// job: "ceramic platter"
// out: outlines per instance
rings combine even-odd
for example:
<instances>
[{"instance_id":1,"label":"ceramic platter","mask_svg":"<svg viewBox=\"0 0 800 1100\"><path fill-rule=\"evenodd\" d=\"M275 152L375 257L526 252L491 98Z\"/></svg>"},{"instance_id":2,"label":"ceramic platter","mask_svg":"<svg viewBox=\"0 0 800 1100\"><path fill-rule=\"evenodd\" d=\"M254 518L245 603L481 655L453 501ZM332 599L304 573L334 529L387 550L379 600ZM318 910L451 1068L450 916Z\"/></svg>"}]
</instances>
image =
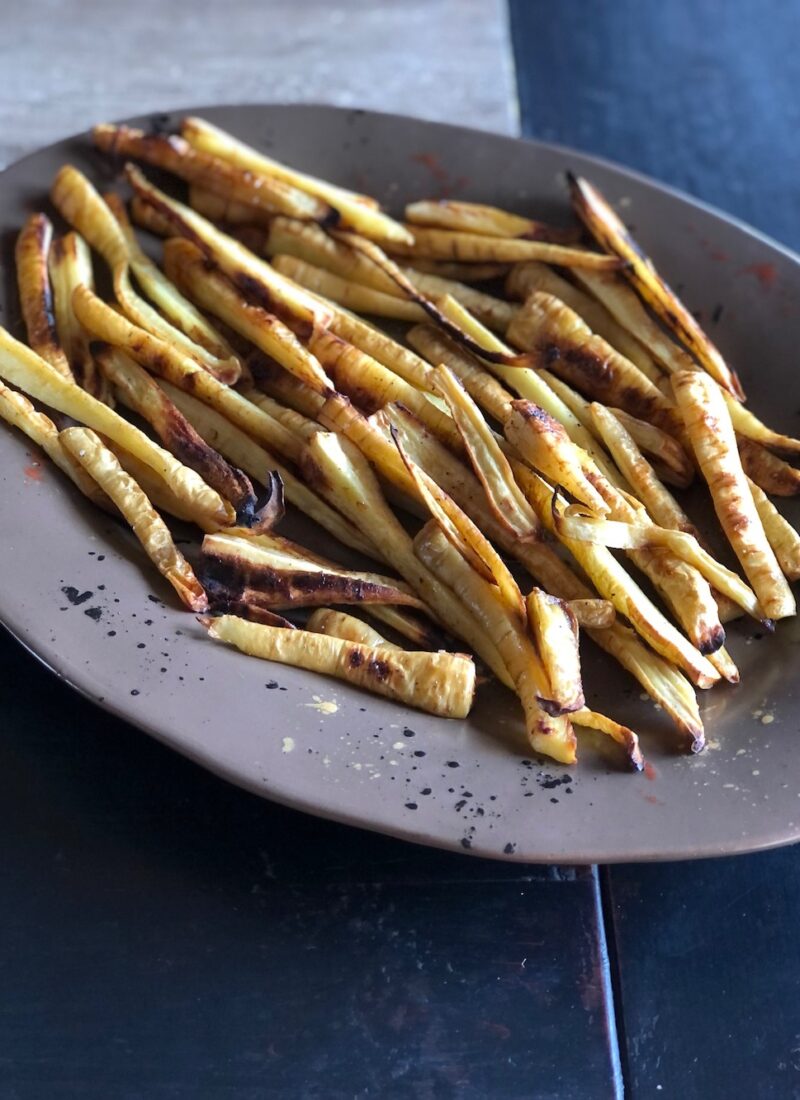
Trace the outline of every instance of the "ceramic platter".
<instances>
[{"instance_id":1,"label":"ceramic platter","mask_svg":"<svg viewBox=\"0 0 800 1100\"><path fill-rule=\"evenodd\" d=\"M647 776L629 773L617 753L594 735L580 735L580 765L565 770L526 752L519 706L502 688L483 687L469 721L445 722L298 670L253 660L211 641L155 574L127 532L82 501L53 468L35 465L25 440L3 427L0 435L0 616L6 627L48 667L86 696L226 779L268 798L308 812L415 841L489 857L569 863L684 858L738 852L787 843L800 837L800 718L795 709L800 630L797 622L782 623L776 637L764 637L755 623L733 626L728 645L743 672L740 687L720 686L701 699L710 747L701 756L687 756L667 720L611 661L587 647L584 679L590 703L638 729L650 765ZM563 176L568 167L593 179L616 205L669 279L710 326L712 337L741 376L753 406L771 426L796 435L799 430L800 265L793 255L738 223L639 176L569 150L400 117L323 106L247 106L191 109L289 164L373 194L396 213L406 200L447 192L545 218L563 218L568 211ZM71 161L105 187L109 170L81 135L30 155L0 175L0 224L3 246L2 321L20 336L12 260L13 236L28 211L43 207L54 172ZM169 126L186 111L158 119Z\"/></svg>"}]
</instances>

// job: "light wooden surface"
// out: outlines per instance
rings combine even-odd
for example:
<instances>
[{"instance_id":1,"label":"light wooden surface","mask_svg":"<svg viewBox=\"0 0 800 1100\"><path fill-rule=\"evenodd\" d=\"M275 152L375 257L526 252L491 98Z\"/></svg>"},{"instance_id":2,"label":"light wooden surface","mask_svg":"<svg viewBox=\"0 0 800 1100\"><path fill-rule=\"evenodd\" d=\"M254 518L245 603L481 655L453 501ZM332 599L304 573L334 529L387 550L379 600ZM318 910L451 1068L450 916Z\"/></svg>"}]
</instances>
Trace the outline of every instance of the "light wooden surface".
<instances>
[{"instance_id":1,"label":"light wooden surface","mask_svg":"<svg viewBox=\"0 0 800 1100\"><path fill-rule=\"evenodd\" d=\"M180 106L241 102L315 101L388 110L505 132L517 131L517 107L504 0L346 0L232 0L31 0L24 4L3 3L0 72L0 167L36 148L102 120Z\"/></svg>"}]
</instances>

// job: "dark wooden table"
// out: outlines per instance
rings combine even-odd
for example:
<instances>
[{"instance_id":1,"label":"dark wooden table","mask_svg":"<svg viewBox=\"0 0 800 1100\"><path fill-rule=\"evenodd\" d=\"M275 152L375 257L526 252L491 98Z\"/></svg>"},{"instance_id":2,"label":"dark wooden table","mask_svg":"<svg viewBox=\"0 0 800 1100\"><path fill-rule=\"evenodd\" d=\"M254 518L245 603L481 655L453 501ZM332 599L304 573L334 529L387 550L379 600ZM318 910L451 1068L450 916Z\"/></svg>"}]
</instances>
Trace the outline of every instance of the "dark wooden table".
<instances>
[{"instance_id":1,"label":"dark wooden table","mask_svg":"<svg viewBox=\"0 0 800 1100\"><path fill-rule=\"evenodd\" d=\"M427 850L297 815L230 787L77 698L10 640L0 636L0 808L4 854L0 886L0 1098L302 1097L335 1100L362 1097L483 1098L730 1097L800 1097L800 960L794 928L800 900L800 854L794 849L717 862L591 869L505 866ZM790 0L766 3L512 0L510 9L523 130L600 153L674 183L800 248L798 6Z\"/></svg>"}]
</instances>

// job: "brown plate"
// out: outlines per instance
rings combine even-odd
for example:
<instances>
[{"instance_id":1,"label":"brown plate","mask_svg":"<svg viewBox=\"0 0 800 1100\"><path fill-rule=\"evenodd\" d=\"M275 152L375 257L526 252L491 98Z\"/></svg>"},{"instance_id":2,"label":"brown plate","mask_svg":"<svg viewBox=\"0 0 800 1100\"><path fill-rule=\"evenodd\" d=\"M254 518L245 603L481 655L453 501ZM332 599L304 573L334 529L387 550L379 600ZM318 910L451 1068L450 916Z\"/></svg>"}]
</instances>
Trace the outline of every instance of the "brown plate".
<instances>
[{"instance_id":1,"label":"brown plate","mask_svg":"<svg viewBox=\"0 0 800 1100\"><path fill-rule=\"evenodd\" d=\"M51 669L82 693L225 778L294 808L420 842L492 857L573 863L684 858L739 852L787 843L800 837L800 720L794 710L800 626L785 622L771 639L750 623L732 627L729 646L743 673L740 687L718 687L701 699L710 747L699 757L686 756L671 726L624 673L595 650L586 653L585 682L590 704L637 728L651 768L646 776L627 773L615 749L592 734L579 734L581 764L566 770L526 753L519 707L501 688L483 688L471 719L461 723L435 719L297 670L253 660L208 640L192 616L180 610L127 532L87 505L51 466L35 466L25 440L4 428L0 432L0 614L7 628ZM316 106L243 106L192 109L291 164L374 194L395 211L408 199L446 192L548 218L567 215L563 170L585 172L615 201L668 277L709 324L713 336L741 376L754 408L774 427L796 435L800 427L800 378L798 374L800 266L796 257L751 230L683 196L609 164L560 148L389 115ZM10 246L25 213L44 204L52 174L67 160L101 182L109 181L108 169L81 135L29 156L0 175L0 217L5 271L0 296L3 322L20 335Z\"/></svg>"}]
</instances>

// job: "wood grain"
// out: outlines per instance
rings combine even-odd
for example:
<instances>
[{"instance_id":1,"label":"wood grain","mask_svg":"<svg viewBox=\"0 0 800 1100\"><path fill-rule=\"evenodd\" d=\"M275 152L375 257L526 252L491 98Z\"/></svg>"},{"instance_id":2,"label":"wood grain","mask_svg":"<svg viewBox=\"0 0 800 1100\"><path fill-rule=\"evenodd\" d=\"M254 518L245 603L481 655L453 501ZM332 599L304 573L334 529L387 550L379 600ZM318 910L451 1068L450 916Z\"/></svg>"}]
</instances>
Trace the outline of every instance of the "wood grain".
<instances>
[{"instance_id":1,"label":"wood grain","mask_svg":"<svg viewBox=\"0 0 800 1100\"><path fill-rule=\"evenodd\" d=\"M376 5L357 0L302 0L236 0L232 5L211 0L140 0L34 0L26 4L4 4L0 64L0 168L39 146L89 127L95 122L182 106L242 102L322 102L399 112L504 132L516 132L516 103L504 0L393 0Z\"/></svg>"}]
</instances>

